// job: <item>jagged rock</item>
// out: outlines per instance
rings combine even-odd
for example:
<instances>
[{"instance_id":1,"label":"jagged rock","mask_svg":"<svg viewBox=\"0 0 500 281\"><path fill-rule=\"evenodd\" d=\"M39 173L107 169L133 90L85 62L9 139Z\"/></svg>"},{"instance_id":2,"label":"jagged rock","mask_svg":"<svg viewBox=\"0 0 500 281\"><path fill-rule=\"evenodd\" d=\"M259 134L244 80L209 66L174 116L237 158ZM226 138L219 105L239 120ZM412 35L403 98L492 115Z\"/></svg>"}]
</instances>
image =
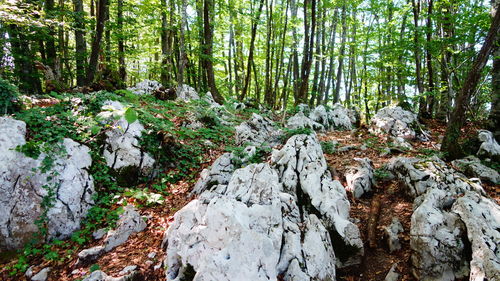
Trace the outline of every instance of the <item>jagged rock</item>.
<instances>
[{"instance_id":1,"label":"jagged rock","mask_svg":"<svg viewBox=\"0 0 500 281\"><path fill-rule=\"evenodd\" d=\"M36 274L32 277L31 278L32 281L43 281L47 280L49 274L51 270L51 267L46 267L41 270Z\"/></svg>"},{"instance_id":2,"label":"jagged rock","mask_svg":"<svg viewBox=\"0 0 500 281\"><path fill-rule=\"evenodd\" d=\"M500 158L500 146L495 139L492 132L484 130L480 130L478 136L479 139L482 143L477 153L478 156L483 157L490 158L495 160L499 160Z\"/></svg>"},{"instance_id":3,"label":"jagged rock","mask_svg":"<svg viewBox=\"0 0 500 281\"><path fill-rule=\"evenodd\" d=\"M411 217L410 246L414 252L411 258L413 266L413 273L416 278L420 280L437 280L450 281L467 276L469 272L467 258L465 254L465 245L462 238L465 234L465 228L458 215L445 210L447 201L447 193L439 189L435 188L429 190L424 197L423 201L415 210Z\"/></svg>"},{"instance_id":4,"label":"jagged rock","mask_svg":"<svg viewBox=\"0 0 500 281\"><path fill-rule=\"evenodd\" d=\"M354 125L358 123L358 119L359 115L356 111L347 109L336 102L333 106L331 111L329 111L330 125L333 129L338 130L349 130L353 129Z\"/></svg>"},{"instance_id":5,"label":"jagged rock","mask_svg":"<svg viewBox=\"0 0 500 281\"><path fill-rule=\"evenodd\" d=\"M320 124L316 122L305 116L303 112L299 111L298 113L288 119L286 125L287 128L292 130L297 129L309 128L315 130L319 131L323 131L324 129L323 125Z\"/></svg>"},{"instance_id":6,"label":"jagged rock","mask_svg":"<svg viewBox=\"0 0 500 281\"><path fill-rule=\"evenodd\" d=\"M282 149L273 151L271 161L277 170L286 192L297 195L299 204L309 204L311 208L317 212L318 216L325 225L331 236L336 237L332 241L337 258L337 266L341 267L359 263L363 254L363 243L360 237L359 228L349 220L349 213L350 205L344 188L337 180L332 180L320 145L316 136L306 135L295 135L289 139Z\"/></svg>"},{"instance_id":7,"label":"jagged rock","mask_svg":"<svg viewBox=\"0 0 500 281\"><path fill-rule=\"evenodd\" d=\"M117 277L113 277L109 276L104 272L100 270L97 270L93 272L88 276L81 281L127 281L142 280L139 275L141 275L137 272L133 272L125 276Z\"/></svg>"},{"instance_id":8,"label":"jagged rock","mask_svg":"<svg viewBox=\"0 0 500 281\"><path fill-rule=\"evenodd\" d=\"M119 273L119 275L125 275L130 273L136 270L137 269L137 265L129 265L131 266L127 266L124 268Z\"/></svg>"},{"instance_id":9,"label":"jagged rock","mask_svg":"<svg viewBox=\"0 0 500 281\"><path fill-rule=\"evenodd\" d=\"M402 150L412 150L413 148L411 144L407 142L404 138L400 137L391 137L393 146L395 146L394 148Z\"/></svg>"},{"instance_id":10,"label":"jagged rock","mask_svg":"<svg viewBox=\"0 0 500 281\"><path fill-rule=\"evenodd\" d=\"M457 214L467 227L467 237L471 243L472 255L472 259L470 262L470 280L500 280L500 251L499 247L500 235L500 207L492 200L473 192L467 192L464 196L459 198L453 206L452 211Z\"/></svg>"},{"instance_id":11,"label":"jagged rock","mask_svg":"<svg viewBox=\"0 0 500 281\"><path fill-rule=\"evenodd\" d=\"M378 111L376 115L371 119L371 123L370 132L377 134L388 134L393 136L411 140L416 138L416 134L415 129L418 123L417 115L411 112L404 110L400 107L385 107Z\"/></svg>"},{"instance_id":12,"label":"jagged rock","mask_svg":"<svg viewBox=\"0 0 500 281\"><path fill-rule=\"evenodd\" d=\"M98 240L102 238L106 235L107 232L105 228L100 228L102 229L99 229L93 232L92 235L95 240Z\"/></svg>"},{"instance_id":13,"label":"jagged rock","mask_svg":"<svg viewBox=\"0 0 500 281\"><path fill-rule=\"evenodd\" d=\"M105 239L105 251L107 252L122 244L127 241L127 240L131 234L140 232L146 228L146 224L140 215L133 206L129 205L124 207L124 212L120 216L115 229L108 231L107 235Z\"/></svg>"},{"instance_id":14,"label":"jagged rock","mask_svg":"<svg viewBox=\"0 0 500 281\"><path fill-rule=\"evenodd\" d=\"M394 263L391 267L389 271L384 280L387 281L398 281L399 277L399 275L396 271L397 263Z\"/></svg>"},{"instance_id":15,"label":"jagged rock","mask_svg":"<svg viewBox=\"0 0 500 281\"><path fill-rule=\"evenodd\" d=\"M240 145L244 144L259 145L266 143L271 146L276 145L280 143L279 138L282 133L281 130L275 128L272 121L257 114L253 113L251 119L242 123L236 127L236 144Z\"/></svg>"},{"instance_id":16,"label":"jagged rock","mask_svg":"<svg viewBox=\"0 0 500 281\"><path fill-rule=\"evenodd\" d=\"M155 91L161 87L162 87L161 83L157 82L158 81L148 80L147 79L140 82L135 85L137 86L127 88L127 90L128 90L138 95L152 94Z\"/></svg>"},{"instance_id":17,"label":"jagged rock","mask_svg":"<svg viewBox=\"0 0 500 281\"><path fill-rule=\"evenodd\" d=\"M353 109L346 109L347 113L348 116L351 122L353 128L356 128L360 126L361 121L361 117L358 109L357 109L351 108Z\"/></svg>"},{"instance_id":18,"label":"jagged rock","mask_svg":"<svg viewBox=\"0 0 500 281\"><path fill-rule=\"evenodd\" d=\"M374 184L374 179L373 174L374 172L372 162L369 158L353 158L360 164L357 166L348 168L345 175L347 184L346 190L352 192L355 198L359 198L364 194L371 191Z\"/></svg>"},{"instance_id":19,"label":"jagged rock","mask_svg":"<svg viewBox=\"0 0 500 281\"><path fill-rule=\"evenodd\" d=\"M311 111L309 118L314 121L322 125L325 130L352 130L352 125L351 120L346 109L339 104L335 104L331 110L327 110L323 105L320 105Z\"/></svg>"},{"instance_id":20,"label":"jagged rock","mask_svg":"<svg viewBox=\"0 0 500 281\"><path fill-rule=\"evenodd\" d=\"M189 86L184 84L177 87L176 94L177 92L177 98L181 99L185 101L196 100L200 99L199 95L198 94L195 90L195 89Z\"/></svg>"},{"instance_id":21,"label":"jagged rock","mask_svg":"<svg viewBox=\"0 0 500 281\"><path fill-rule=\"evenodd\" d=\"M103 153L103 157L105 158L107 165L116 171L118 180L120 184L127 185L133 184L140 175L146 175L150 173L155 162L153 158L147 153L140 149L139 140L144 130L143 125L137 120L130 124L122 117L112 125L114 125L112 129L106 132L106 140ZM113 120L112 116L123 116L124 113L126 109L120 102L114 101L106 101L103 107L104 111L99 114L99 117L105 120L109 123Z\"/></svg>"},{"instance_id":22,"label":"jagged rock","mask_svg":"<svg viewBox=\"0 0 500 281\"><path fill-rule=\"evenodd\" d=\"M421 280L453 280L469 275L469 247L471 241L473 245L475 236L484 237L484 233L490 233L483 241L490 239L498 241L498 221L486 215L480 215L486 210L498 213L498 208L487 207L496 204L484 197L485 193L481 186L450 168L435 156L433 159L423 160L407 158L397 158L392 160L388 167L404 185L408 190L410 195L417 196L414 202L414 212L411 219L410 245L414 252L412 256L413 270L415 277ZM479 260L483 262L479 256L488 254L481 245L487 245L491 242L483 242L475 239L477 243L475 249ZM472 266L471 271L484 272L479 266ZM477 204L478 201L489 202ZM471 199L471 195L475 197L475 201Z\"/></svg>"},{"instance_id":23,"label":"jagged rock","mask_svg":"<svg viewBox=\"0 0 500 281\"><path fill-rule=\"evenodd\" d=\"M310 111L310 107L306 104L300 104L297 106L298 112L301 112L305 114L305 115L309 115Z\"/></svg>"},{"instance_id":24,"label":"jagged rock","mask_svg":"<svg viewBox=\"0 0 500 281\"><path fill-rule=\"evenodd\" d=\"M95 246L91 248L82 250L78 255L79 259L79 263L89 262L96 259L103 254L112 250L118 246L126 242L131 235L143 231L146 227L146 223L134 207L130 205L124 206L124 212L120 214L116 229L108 231L104 240L104 245L100 246Z\"/></svg>"},{"instance_id":25,"label":"jagged rock","mask_svg":"<svg viewBox=\"0 0 500 281\"><path fill-rule=\"evenodd\" d=\"M48 196L48 187L55 190L53 206L47 211L47 221L48 239L56 238L61 239L67 238L76 230L80 228L80 224L93 204L92 195L95 191L92 177L86 172L92 162L89 148L70 139L65 139L58 145L53 147L54 153L41 153L36 160L14 150L16 147L25 144L26 126L24 122L7 117L1 117L0 125L0 211L0 247L11 249L20 248L38 232L38 228L35 222L43 212L42 207L43 198ZM54 157L53 167L45 172L41 172L42 161L47 157Z\"/></svg>"},{"instance_id":26,"label":"jagged rock","mask_svg":"<svg viewBox=\"0 0 500 281\"><path fill-rule=\"evenodd\" d=\"M451 168L446 165L443 161L436 157L426 160L415 158L396 157L390 160L386 168L393 173L405 186L405 190L410 196L414 198L423 194L429 189L438 188L447 191L452 197L458 194L462 194L466 191L475 191L484 194L484 191L480 185L471 181L461 174L457 173Z\"/></svg>"},{"instance_id":27,"label":"jagged rock","mask_svg":"<svg viewBox=\"0 0 500 281\"><path fill-rule=\"evenodd\" d=\"M465 174L472 177L476 177L482 180L488 181L495 184L500 184L500 174L496 171L482 164L480 160L474 156L470 156L463 159L457 160L452 161L452 165Z\"/></svg>"},{"instance_id":28,"label":"jagged rock","mask_svg":"<svg viewBox=\"0 0 500 281\"><path fill-rule=\"evenodd\" d=\"M384 233L387 239L387 243L389 248L390 253L398 250L401 249L401 245L398 237L399 233L403 232L404 230L402 225L397 217L393 217L391 224L388 226L384 227Z\"/></svg>"},{"instance_id":29,"label":"jagged rock","mask_svg":"<svg viewBox=\"0 0 500 281\"><path fill-rule=\"evenodd\" d=\"M347 152L351 150L354 150L359 149L357 146L353 145L346 145L348 146L343 146L337 149L338 152Z\"/></svg>"},{"instance_id":30,"label":"jagged rock","mask_svg":"<svg viewBox=\"0 0 500 281\"><path fill-rule=\"evenodd\" d=\"M234 157L232 153L225 153L215 160L210 169L205 169L200 173L200 177L194 187L192 193L195 194L200 194L206 190L211 190L213 186L220 185L225 185L228 183L235 168L234 164L232 162L232 158Z\"/></svg>"}]
</instances>

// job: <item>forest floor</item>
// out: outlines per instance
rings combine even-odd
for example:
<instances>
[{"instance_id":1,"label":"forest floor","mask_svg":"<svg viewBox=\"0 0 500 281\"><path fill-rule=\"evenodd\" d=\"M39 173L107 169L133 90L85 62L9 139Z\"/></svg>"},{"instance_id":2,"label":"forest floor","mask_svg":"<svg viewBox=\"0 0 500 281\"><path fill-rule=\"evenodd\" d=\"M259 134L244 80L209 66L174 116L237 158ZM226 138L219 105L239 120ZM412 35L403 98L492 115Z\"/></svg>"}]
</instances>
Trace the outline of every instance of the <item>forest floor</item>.
<instances>
[{"instance_id":1,"label":"forest floor","mask_svg":"<svg viewBox=\"0 0 500 281\"><path fill-rule=\"evenodd\" d=\"M324 151L329 166L337 172L335 177L345 186L346 184L344 175L347 167L357 164L354 158L370 158L374 166L377 183L372 193L358 199L348 194L351 205L351 216L360 229L362 239L365 243L365 255L361 265L345 268L337 271L337 280L383 280L393 264L397 262L397 270L400 274L400 280L415 280L411 273L411 251L409 242L410 220L412 212L412 199L406 196L397 181L385 179L381 173L383 165L395 156L420 157L430 157L439 153L437 147L445 128L444 124L430 120L426 125L431 135L430 141L412 143L414 149L407 151L400 151L399 155L394 153L383 155L382 150L387 147L387 139L369 134L366 127L351 131L337 131L317 134L321 142L337 141L340 146L355 146L356 148L345 152L331 151ZM131 197L122 197L128 202L139 206L141 215L148 217L147 226L144 231L132 235L127 242L101 257L92 264L77 265L77 251L82 249L75 249L72 255L58 262L41 261L33 269L34 273L47 266L53 267L49 279L56 281L77 280L97 268L112 276L117 276L124 267L131 265L137 265L145 280L165 280L165 274L162 265L158 270L154 268L162 263L165 254L161 246L164 232L172 222L174 214L194 198L189 194L196 180L182 181L168 185L169 195L161 205L148 206L142 205ZM401 249L390 254L384 238L383 227L389 225L393 217L398 217L405 231L400 235ZM367 239L367 228L371 205L374 197L380 198L381 210L376 231L377 242L376 247L370 249ZM203 155L204 160L195 177L197 179L201 170L212 164L224 151L224 147L215 147ZM3 262L0 257L0 280L23 280L21 276L9 277L4 267L17 261ZM484 184L485 189L490 196L500 203L500 187ZM468 126L464 135L475 135L477 130L476 126ZM83 246L87 248L101 244L102 241L97 240ZM68 253L67 249L57 249L62 253Z\"/></svg>"}]
</instances>

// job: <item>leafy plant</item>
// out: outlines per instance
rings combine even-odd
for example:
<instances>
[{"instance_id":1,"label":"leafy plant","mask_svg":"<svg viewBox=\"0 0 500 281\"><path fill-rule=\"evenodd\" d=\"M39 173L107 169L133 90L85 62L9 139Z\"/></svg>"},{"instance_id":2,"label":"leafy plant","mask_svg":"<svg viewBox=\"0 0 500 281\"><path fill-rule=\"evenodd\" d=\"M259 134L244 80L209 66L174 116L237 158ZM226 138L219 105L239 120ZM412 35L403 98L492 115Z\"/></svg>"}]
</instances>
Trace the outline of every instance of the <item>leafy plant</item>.
<instances>
[{"instance_id":1,"label":"leafy plant","mask_svg":"<svg viewBox=\"0 0 500 281\"><path fill-rule=\"evenodd\" d=\"M19 92L17 88L6 80L0 77L0 115L6 114L14 112L16 103L19 96Z\"/></svg>"}]
</instances>

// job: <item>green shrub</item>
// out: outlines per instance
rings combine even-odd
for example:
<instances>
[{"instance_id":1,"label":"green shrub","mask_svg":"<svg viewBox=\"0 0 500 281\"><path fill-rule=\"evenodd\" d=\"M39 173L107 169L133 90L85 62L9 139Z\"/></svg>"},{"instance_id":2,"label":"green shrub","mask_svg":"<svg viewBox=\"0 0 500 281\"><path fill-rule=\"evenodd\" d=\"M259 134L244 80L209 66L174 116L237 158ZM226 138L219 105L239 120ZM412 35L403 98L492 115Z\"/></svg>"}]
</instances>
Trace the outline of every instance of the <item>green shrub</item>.
<instances>
[{"instance_id":1,"label":"green shrub","mask_svg":"<svg viewBox=\"0 0 500 281\"><path fill-rule=\"evenodd\" d=\"M0 115L11 113L15 111L16 107L17 98L19 97L19 92L17 88L6 80L5 80L0 77Z\"/></svg>"}]
</instances>

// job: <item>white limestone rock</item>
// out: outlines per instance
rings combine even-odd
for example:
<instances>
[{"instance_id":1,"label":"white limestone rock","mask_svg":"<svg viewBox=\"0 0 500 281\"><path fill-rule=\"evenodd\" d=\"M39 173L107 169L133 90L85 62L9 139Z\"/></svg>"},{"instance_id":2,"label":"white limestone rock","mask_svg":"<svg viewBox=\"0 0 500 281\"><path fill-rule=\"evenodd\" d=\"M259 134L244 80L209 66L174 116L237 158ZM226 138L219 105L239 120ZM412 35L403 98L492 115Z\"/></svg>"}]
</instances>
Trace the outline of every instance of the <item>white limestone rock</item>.
<instances>
[{"instance_id":1,"label":"white limestone rock","mask_svg":"<svg viewBox=\"0 0 500 281\"><path fill-rule=\"evenodd\" d=\"M272 121L257 114L253 113L251 118L247 121L243 122L236 127L236 144L240 145L245 144L255 145L258 146L263 144L267 144L271 146L276 145L280 143L279 138L282 134L281 130L274 127L274 123Z\"/></svg>"},{"instance_id":2,"label":"white limestone rock","mask_svg":"<svg viewBox=\"0 0 500 281\"><path fill-rule=\"evenodd\" d=\"M398 274L396 270L397 264L398 263L394 263L391 267L389 271L384 280L385 281L398 281L399 279L399 272Z\"/></svg>"},{"instance_id":3,"label":"white limestone rock","mask_svg":"<svg viewBox=\"0 0 500 281\"><path fill-rule=\"evenodd\" d=\"M471 243L472 253L472 260L470 263L470 280L476 281L489 280L500 280L500 206L489 198L480 195L474 192L467 192L464 196L457 199L456 203L452 206L452 211L459 216L466 226L467 230L467 237Z\"/></svg>"},{"instance_id":4,"label":"white limestone rock","mask_svg":"<svg viewBox=\"0 0 500 281\"><path fill-rule=\"evenodd\" d=\"M348 167L345 175L347 184L346 190L352 192L355 198L360 198L362 195L371 191L374 184L374 171L372 161L368 158L354 158L360 165L353 167Z\"/></svg>"},{"instance_id":5,"label":"white limestone rock","mask_svg":"<svg viewBox=\"0 0 500 281\"><path fill-rule=\"evenodd\" d=\"M386 107L379 110L376 114L371 120L370 132L377 134L387 134L409 140L415 139L417 135L415 131L416 126L418 123L417 115L411 112L404 110L400 107L394 107Z\"/></svg>"},{"instance_id":6,"label":"white limestone rock","mask_svg":"<svg viewBox=\"0 0 500 281\"><path fill-rule=\"evenodd\" d=\"M461 172L462 172L468 176L479 178L484 181L488 181L495 184L500 184L500 175L497 171L482 164L480 160L474 156L470 156L463 159L456 160L452 161L452 165L457 168Z\"/></svg>"},{"instance_id":7,"label":"white limestone rock","mask_svg":"<svg viewBox=\"0 0 500 281\"><path fill-rule=\"evenodd\" d=\"M195 90L195 89L187 85L183 84L183 85L178 86L176 91L177 97L177 98L187 102L188 101L201 99L200 98L198 94Z\"/></svg>"},{"instance_id":8,"label":"white limestone rock","mask_svg":"<svg viewBox=\"0 0 500 281\"><path fill-rule=\"evenodd\" d=\"M500 159L500 146L495 139L492 132L485 130L480 130L478 136L479 139L482 143L477 153L478 156L483 158L484 157L493 159L497 160Z\"/></svg>"},{"instance_id":9,"label":"white limestone rock","mask_svg":"<svg viewBox=\"0 0 500 281\"><path fill-rule=\"evenodd\" d=\"M309 115L310 119L322 125L327 130L352 130L352 125L351 120L348 112L344 107L339 104L335 104L331 109L327 110L325 106L321 105L318 106L311 111Z\"/></svg>"},{"instance_id":10,"label":"white limestone rock","mask_svg":"<svg viewBox=\"0 0 500 281\"><path fill-rule=\"evenodd\" d=\"M113 121L113 116L122 117L126 110L126 107L118 101L106 101L102 111L98 116L109 123L113 124L113 128L106 132L106 140L103 153L107 165L116 171L118 175L118 180L123 184L131 184L141 175L146 175L150 173L154 165L155 161L151 156L140 148L139 140L144 130L143 126L137 119L134 123L129 124L124 117L119 118L117 121Z\"/></svg>"},{"instance_id":11,"label":"white limestone rock","mask_svg":"<svg viewBox=\"0 0 500 281\"><path fill-rule=\"evenodd\" d=\"M51 267L46 267L41 270L36 274L32 277L31 278L32 281L43 281L47 280L49 274L51 270Z\"/></svg>"},{"instance_id":12,"label":"white limestone rock","mask_svg":"<svg viewBox=\"0 0 500 281\"><path fill-rule=\"evenodd\" d=\"M127 90L128 90L138 95L144 95L151 94L162 86L159 82L152 80L151 80L146 79L136 84L136 86L127 88Z\"/></svg>"},{"instance_id":13,"label":"white limestone rock","mask_svg":"<svg viewBox=\"0 0 500 281\"><path fill-rule=\"evenodd\" d=\"M332 179L329 171L318 139L313 135L295 135L290 138L282 149L273 151L270 161L277 170L286 192L296 195L302 204L309 204L321 214L320 220L324 223L327 229L336 233L340 239L332 240L337 260L337 266L341 267L359 263L363 254L363 243L360 237L359 228L349 220L350 205L344 187L337 181ZM298 206L303 208L306 206Z\"/></svg>"},{"instance_id":14,"label":"white limestone rock","mask_svg":"<svg viewBox=\"0 0 500 281\"><path fill-rule=\"evenodd\" d=\"M392 220L391 224L383 228L387 243L390 252L393 252L401 249L401 245L399 239L399 238L398 234L404 231L403 227L401 223L397 217L393 217Z\"/></svg>"},{"instance_id":15,"label":"white limestone rock","mask_svg":"<svg viewBox=\"0 0 500 281\"><path fill-rule=\"evenodd\" d=\"M301 110L298 113L288 119L286 123L286 127L293 130L296 129L300 129L309 128L318 131L322 131L324 130L324 126L312 120L306 116L304 114Z\"/></svg>"},{"instance_id":16,"label":"white limestone rock","mask_svg":"<svg viewBox=\"0 0 500 281\"><path fill-rule=\"evenodd\" d=\"M80 224L93 204L92 195L95 191L93 180L87 171L92 162L89 148L70 139L65 139L59 144L60 148L54 147L54 165L49 171L42 173L40 169L43 159L47 157L47 153L41 153L38 158L34 159L14 150L19 145L25 144L26 126L24 122L15 120L9 117L0 117L0 195L0 243L0 247L11 249L21 248L38 230L35 222L43 212L41 205L43 198L48 195L48 190L44 186L52 187L55 193L53 206L47 211L47 222L48 234L47 239L66 239L76 230L80 228Z\"/></svg>"}]
</instances>

